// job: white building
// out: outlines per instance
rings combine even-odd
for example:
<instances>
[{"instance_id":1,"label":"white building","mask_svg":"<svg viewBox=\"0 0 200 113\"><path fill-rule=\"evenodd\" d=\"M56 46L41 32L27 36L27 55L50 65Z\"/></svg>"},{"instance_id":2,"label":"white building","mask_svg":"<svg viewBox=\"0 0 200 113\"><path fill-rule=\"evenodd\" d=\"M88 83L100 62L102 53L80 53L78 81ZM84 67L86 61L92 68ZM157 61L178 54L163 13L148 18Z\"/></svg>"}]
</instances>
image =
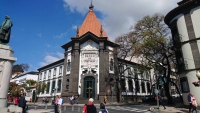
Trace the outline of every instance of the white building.
<instances>
[{"instance_id":1,"label":"white building","mask_svg":"<svg viewBox=\"0 0 200 113\"><path fill-rule=\"evenodd\" d=\"M26 72L14 77L15 78L11 78L10 81L10 82L14 82L20 86L24 87L23 86L23 84L28 80L33 80L38 81L38 72L34 72L32 71L30 72ZM34 87L28 91L26 91L26 100L29 101L30 99L31 97L32 99L32 94L35 89L35 87Z\"/></svg>"}]
</instances>

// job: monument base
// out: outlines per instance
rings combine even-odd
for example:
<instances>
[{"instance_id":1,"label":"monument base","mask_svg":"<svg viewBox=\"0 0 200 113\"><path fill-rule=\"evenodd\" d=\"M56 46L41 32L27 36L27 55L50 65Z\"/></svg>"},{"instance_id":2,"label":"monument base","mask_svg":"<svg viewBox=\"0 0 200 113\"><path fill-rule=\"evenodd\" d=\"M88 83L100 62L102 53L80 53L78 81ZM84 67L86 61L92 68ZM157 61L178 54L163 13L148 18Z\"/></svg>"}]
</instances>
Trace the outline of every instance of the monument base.
<instances>
[{"instance_id":1,"label":"monument base","mask_svg":"<svg viewBox=\"0 0 200 113\"><path fill-rule=\"evenodd\" d=\"M7 107L7 98L9 85L12 71L13 64L17 59L13 57L13 52L10 46L6 45L4 45L0 44L0 108L3 110L8 108L4 108ZM0 110L1 113L5 113L3 112Z\"/></svg>"},{"instance_id":2,"label":"monument base","mask_svg":"<svg viewBox=\"0 0 200 113\"><path fill-rule=\"evenodd\" d=\"M1 113L7 113L8 112L8 108L6 107L4 108L0 108Z\"/></svg>"}]
</instances>

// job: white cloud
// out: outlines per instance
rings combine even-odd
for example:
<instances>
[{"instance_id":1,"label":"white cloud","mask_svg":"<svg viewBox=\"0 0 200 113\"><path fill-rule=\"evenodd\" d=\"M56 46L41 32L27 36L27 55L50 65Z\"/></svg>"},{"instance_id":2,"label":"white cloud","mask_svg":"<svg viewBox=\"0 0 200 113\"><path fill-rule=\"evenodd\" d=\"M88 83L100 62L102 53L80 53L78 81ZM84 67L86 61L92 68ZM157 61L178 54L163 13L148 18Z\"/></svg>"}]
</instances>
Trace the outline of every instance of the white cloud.
<instances>
[{"instance_id":1,"label":"white cloud","mask_svg":"<svg viewBox=\"0 0 200 113\"><path fill-rule=\"evenodd\" d=\"M45 44L47 48L48 46L48 48L52 46L51 45L47 43Z\"/></svg>"},{"instance_id":2,"label":"white cloud","mask_svg":"<svg viewBox=\"0 0 200 113\"><path fill-rule=\"evenodd\" d=\"M63 32L63 33L58 34L60 35L55 35L54 38L56 38L60 39L67 35L67 32Z\"/></svg>"},{"instance_id":3,"label":"white cloud","mask_svg":"<svg viewBox=\"0 0 200 113\"><path fill-rule=\"evenodd\" d=\"M147 15L152 15L156 13L160 13L164 15L165 15L170 11L177 6L177 2L182 1L180 0L108 0L93 0L94 9L95 11L99 11L102 15L100 19L99 19L109 38L112 40L118 36L124 33L127 33L132 25L138 20ZM72 12L77 12L82 14L86 14L91 1L89 0L63 0L64 2L64 7L68 9Z\"/></svg>"},{"instance_id":4,"label":"white cloud","mask_svg":"<svg viewBox=\"0 0 200 113\"><path fill-rule=\"evenodd\" d=\"M41 35L43 34L39 33L36 35L41 38L43 36Z\"/></svg>"},{"instance_id":5,"label":"white cloud","mask_svg":"<svg viewBox=\"0 0 200 113\"><path fill-rule=\"evenodd\" d=\"M57 52L55 53L46 53L46 56L44 57L44 61L39 63L39 64L41 67L49 64L59 60L63 58L64 58L64 53Z\"/></svg>"}]
</instances>

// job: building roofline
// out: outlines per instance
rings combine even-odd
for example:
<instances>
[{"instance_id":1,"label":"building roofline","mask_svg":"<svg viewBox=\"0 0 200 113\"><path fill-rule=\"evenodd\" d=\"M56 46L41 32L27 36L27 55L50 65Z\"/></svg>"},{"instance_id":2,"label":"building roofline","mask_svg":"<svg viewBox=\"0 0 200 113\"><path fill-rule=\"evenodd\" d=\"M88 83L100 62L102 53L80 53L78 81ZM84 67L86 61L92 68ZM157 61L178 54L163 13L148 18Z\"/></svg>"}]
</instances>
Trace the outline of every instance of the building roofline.
<instances>
[{"instance_id":1,"label":"building roofline","mask_svg":"<svg viewBox=\"0 0 200 113\"><path fill-rule=\"evenodd\" d=\"M52 63L37 69L39 71L40 71L47 68L55 65L60 63L64 62L64 58L62 59L61 59Z\"/></svg>"},{"instance_id":2,"label":"building roofline","mask_svg":"<svg viewBox=\"0 0 200 113\"><path fill-rule=\"evenodd\" d=\"M200 6L200 0L186 0L188 1L184 1L178 2L179 6L170 11L167 15L166 15L164 20L167 25L169 26L172 19L178 15L182 13L184 13L182 14L186 13L192 9L196 7Z\"/></svg>"}]
</instances>

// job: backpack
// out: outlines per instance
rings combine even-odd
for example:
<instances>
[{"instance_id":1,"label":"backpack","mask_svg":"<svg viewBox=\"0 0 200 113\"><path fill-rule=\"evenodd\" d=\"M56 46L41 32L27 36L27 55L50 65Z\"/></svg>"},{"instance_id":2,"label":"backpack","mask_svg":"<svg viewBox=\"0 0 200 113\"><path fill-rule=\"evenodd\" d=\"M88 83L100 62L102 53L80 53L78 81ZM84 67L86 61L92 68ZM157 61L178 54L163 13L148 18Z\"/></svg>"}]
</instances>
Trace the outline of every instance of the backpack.
<instances>
[{"instance_id":1,"label":"backpack","mask_svg":"<svg viewBox=\"0 0 200 113\"><path fill-rule=\"evenodd\" d=\"M101 112L104 113L108 113L106 109L102 109Z\"/></svg>"},{"instance_id":2,"label":"backpack","mask_svg":"<svg viewBox=\"0 0 200 113\"><path fill-rule=\"evenodd\" d=\"M62 99L62 106L64 103L64 99Z\"/></svg>"}]
</instances>

